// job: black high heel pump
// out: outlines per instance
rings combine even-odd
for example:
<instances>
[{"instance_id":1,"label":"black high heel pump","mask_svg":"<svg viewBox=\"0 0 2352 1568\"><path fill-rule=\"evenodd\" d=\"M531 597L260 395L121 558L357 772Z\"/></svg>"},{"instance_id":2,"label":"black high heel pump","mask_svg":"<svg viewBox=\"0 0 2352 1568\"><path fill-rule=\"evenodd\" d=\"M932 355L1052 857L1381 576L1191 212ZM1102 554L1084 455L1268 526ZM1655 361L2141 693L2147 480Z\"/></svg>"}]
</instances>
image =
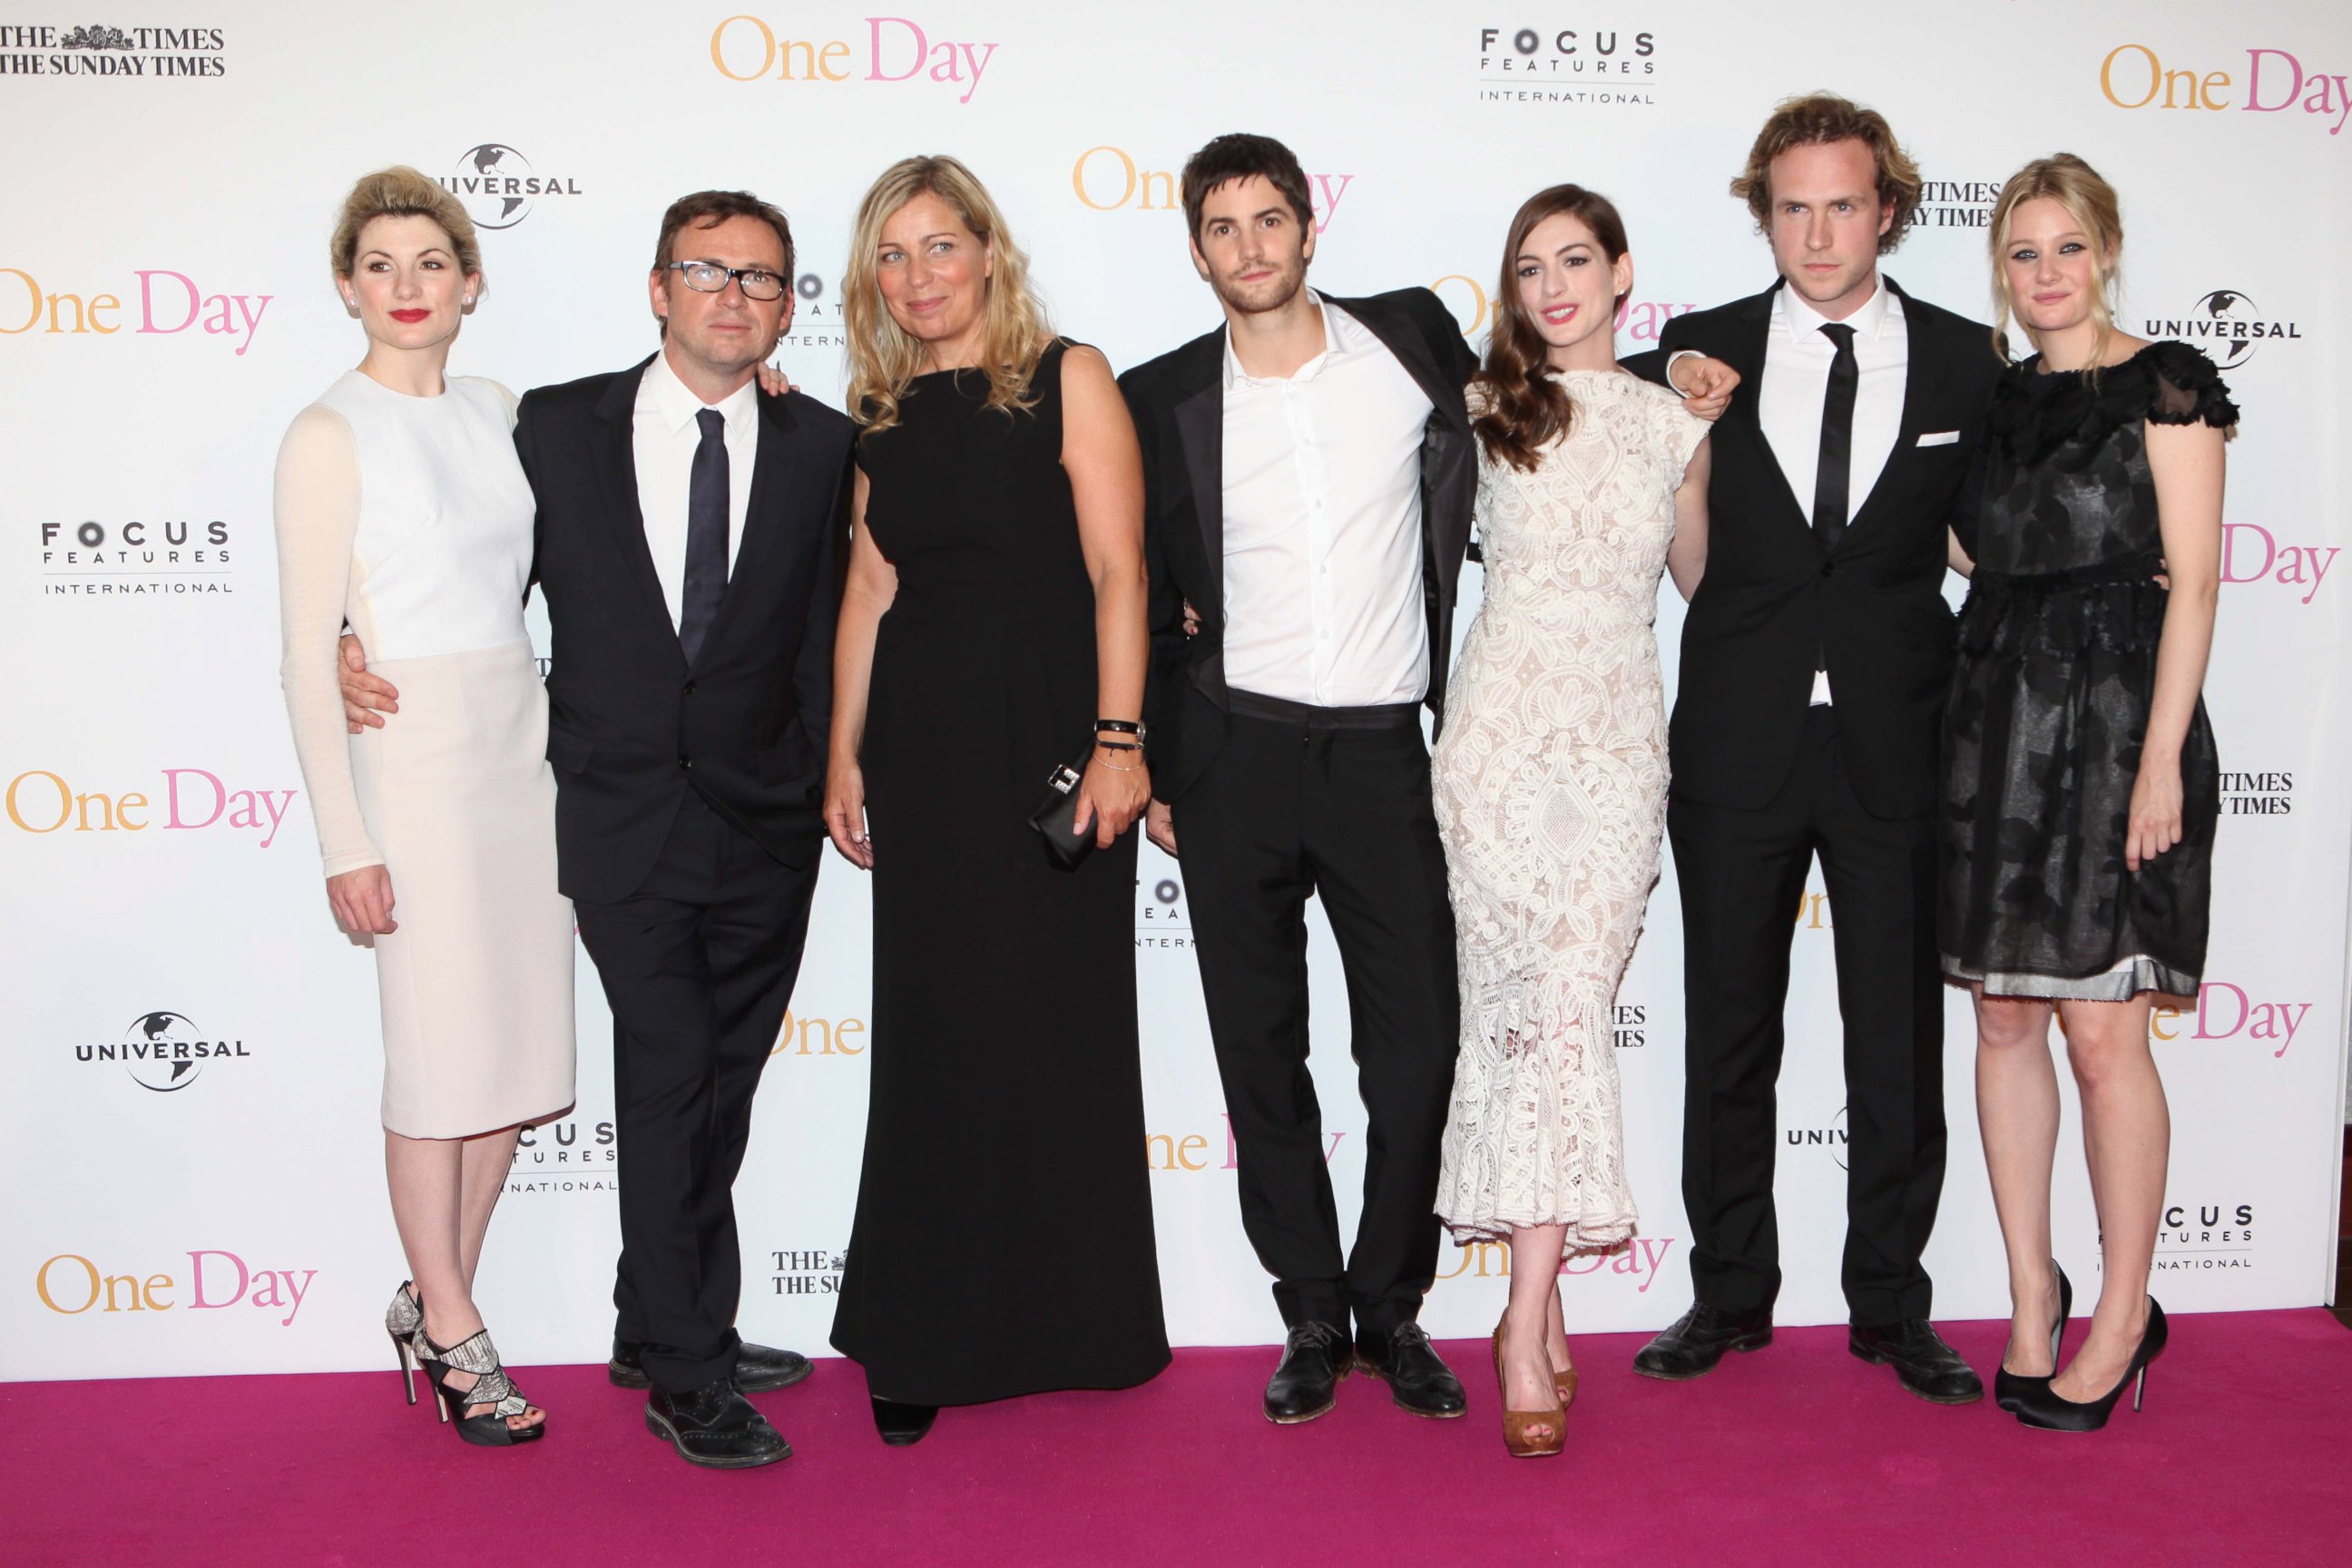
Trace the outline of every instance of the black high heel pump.
<instances>
[{"instance_id":1,"label":"black high heel pump","mask_svg":"<svg viewBox=\"0 0 2352 1568\"><path fill-rule=\"evenodd\" d=\"M2057 1367L2063 1335L2071 1312L2073 1295L2071 1284L2063 1268L2053 1260L2052 1266L2056 1274L2060 1300L2059 1311L2050 1337L2053 1373L2036 1376L2012 1373L2002 1367L1997 1371L1994 1385L1997 1405L2014 1414L2026 1394L2038 1388L2045 1390Z\"/></svg>"},{"instance_id":2,"label":"black high heel pump","mask_svg":"<svg viewBox=\"0 0 2352 1568\"><path fill-rule=\"evenodd\" d=\"M2038 1391L2026 1394L2016 1413L2021 1423L2038 1429L2083 1432L2096 1430L2105 1425L2126 1387L2135 1388L2133 1410L2140 1410L2149 1365L2165 1348L2168 1336L2166 1320L2160 1305L2150 1296L2147 1323L2121 1380L2102 1397L2087 1403L2076 1403L2058 1396L2046 1382Z\"/></svg>"}]
</instances>

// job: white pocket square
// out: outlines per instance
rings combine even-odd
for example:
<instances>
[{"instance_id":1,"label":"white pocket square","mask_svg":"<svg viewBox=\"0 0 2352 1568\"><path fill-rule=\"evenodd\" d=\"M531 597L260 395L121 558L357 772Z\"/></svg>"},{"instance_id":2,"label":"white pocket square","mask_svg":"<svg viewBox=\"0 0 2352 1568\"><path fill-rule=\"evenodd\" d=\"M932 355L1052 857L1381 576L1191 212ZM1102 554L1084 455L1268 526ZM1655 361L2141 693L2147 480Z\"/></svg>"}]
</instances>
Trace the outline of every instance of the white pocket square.
<instances>
[{"instance_id":1,"label":"white pocket square","mask_svg":"<svg viewBox=\"0 0 2352 1568\"><path fill-rule=\"evenodd\" d=\"M1960 432L1955 431L1923 433L1917 439L1916 445L1922 447L1958 444Z\"/></svg>"}]
</instances>

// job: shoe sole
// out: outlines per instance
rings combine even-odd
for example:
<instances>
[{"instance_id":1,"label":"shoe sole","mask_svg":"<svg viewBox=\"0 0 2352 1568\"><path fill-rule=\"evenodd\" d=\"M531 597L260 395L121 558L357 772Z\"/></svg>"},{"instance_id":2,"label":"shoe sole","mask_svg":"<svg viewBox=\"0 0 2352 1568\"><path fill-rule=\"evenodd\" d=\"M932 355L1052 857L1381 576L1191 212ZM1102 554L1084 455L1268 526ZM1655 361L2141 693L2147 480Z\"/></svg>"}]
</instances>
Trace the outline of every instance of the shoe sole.
<instances>
[{"instance_id":1,"label":"shoe sole","mask_svg":"<svg viewBox=\"0 0 2352 1568\"><path fill-rule=\"evenodd\" d=\"M738 1389L746 1394L766 1393L794 1385L809 1377L814 1372L814 1363L804 1362L798 1369L780 1374L767 1375L750 1380L738 1378ZM641 1370L625 1369L615 1363L608 1362L607 1370L608 1382L616 1387L637 1392L648 1391L652 1386L650 1376Z\"/></svg>"},{"instance_id":2,"label":"shoe sole","mask_svg":"<svg viewBox=\"0 0 2352 1568\"><path fill-rule=\"evenodd\" d=\"M746 1456L702 1457L689 1452L674 1428L649 1406L645 1413L646 1426L650 1433L670 1444L680 1458L698 1467L726 1469L741 1469L763 1467L790 1458L793 1452L788 1443L784 1444L772 1455Z\"/></svg>"},{"instance_id":3,"label":"shoe sole","mask_svg":"<svg viewBox=\"0 0 2352 1568\"><path fill-rule=\"evenodd\" d=\"M1952 1406L1963 1405L1979 1402L1986 1396L1981 1387L1976 1393L1956 1396L1941 1396L1925 1393L1903 1380L1897 1368L1898 1384L1906 1392L1926 1402ZM1869 1364L1895 1367L1894 1362L1849 1342L1849 1353Z\"/></svg>"},{"instance_id":4,"label":"shoe sole","mask_svg":"<svg viewBox=\"0 0 2352 1568\"><path fill-rule=\"evenodd\" d=\"M1707 1374L1718 1365L1724 1354L1735 1352L1747 1354L1772 1344L1773 1331L1768 1328L1727 1342L1716 1358L1706 1365L1688 1372L1655 1370L1643 1366L1637 1361L1633 1369L1640 1375L1661 1381L1690 1381Z\"/></svg>"},{"instance_id":5,"label":"shoe sole","mask_svg":"<svg viewBox=\"0 0 2352 1568\"><path fill-rule=\"evenodd\" d=\"M1447 1420L1459 1418L1466 1413L1466 1401L1464 1408L1446 1410L1425 1409L1407 1403L1397 1394L1391 1383L1391 1387L1392 1405L1409 1414L1424 1419ZM1387 1379L1383 1371L1358 1354L1353 1367L1366 1375L1386 1383Z\"/></svg>"}]
</instances>

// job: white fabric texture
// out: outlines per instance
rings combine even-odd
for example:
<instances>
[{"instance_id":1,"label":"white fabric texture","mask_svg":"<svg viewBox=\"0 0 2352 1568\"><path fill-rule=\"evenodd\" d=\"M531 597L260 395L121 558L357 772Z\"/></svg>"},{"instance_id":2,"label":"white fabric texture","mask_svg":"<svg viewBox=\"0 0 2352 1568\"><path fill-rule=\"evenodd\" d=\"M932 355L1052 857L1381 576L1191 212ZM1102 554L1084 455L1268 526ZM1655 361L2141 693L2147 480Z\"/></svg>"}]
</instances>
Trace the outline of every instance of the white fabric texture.
<instances>
[{"instance_id":1,"label":"white fabric texture","mask_svg":"<svg viewBox=\"0 0 2352 1568\"><path fill-rule=\"evenodd\" d=\"M1611 1009L1658 873L1668 776L1664 699L1653 625L1657 590L1675 525L1675 493L1706 428L1668 391L1620 373L1578 372L1561 377L1576 405L1573 422L1528 474L1481 452L1477 500L1486 575L1484 601L1463 645L1433 763L1433 793L1455 916L1463 1005L1461 1047L1444 1144L1437 1211L1460 1240L1506 1237L1514 1226L1564 1224L1570 1251L1612 1247L1633 1234L1637 1215L1623 1171L1622 1133Z\"/></svg>"},{"instance_id":2,"label":"white fabric texture","mask_svg":"<svg viewBox=\"0 0 2352 1568\"><path fill-rule=\"evenodd\" d=\"M1325 707L1415 703L1426 695L1431 655L1423 591L1420 479L1423 432L1433 406L1414 378L1376 334L1318 295L1327 348L1286 378L1254 378L1243 369L1227 341L1223 395L1224 668L1233 689Z\"/></svg>"}]
</instances>

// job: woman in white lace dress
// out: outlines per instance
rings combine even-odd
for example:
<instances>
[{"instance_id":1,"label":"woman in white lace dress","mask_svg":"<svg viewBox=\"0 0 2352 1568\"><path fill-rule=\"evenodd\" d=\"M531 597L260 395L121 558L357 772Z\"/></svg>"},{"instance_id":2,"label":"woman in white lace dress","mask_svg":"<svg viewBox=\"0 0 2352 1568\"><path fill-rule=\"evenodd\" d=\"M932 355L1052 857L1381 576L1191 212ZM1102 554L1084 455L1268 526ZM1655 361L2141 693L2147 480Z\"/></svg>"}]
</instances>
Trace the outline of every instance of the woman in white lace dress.
<instances>
[{"instance_id":1,"label":"woman in white lace dress","mask_svg":"<svg viewBox=\"0 0 2352 1568\"><path fill-rule=\"evenodd\" d=\"M1511 1303L1495 1339L1508 1447L1517 1456L1559 1452L1574 1382L1555 1285L1563 1250L1610 1249L1633 1235L1636 1212L1626 1183L1610 1012L1659 868L1667 776L1665 719L1653 618L1662 569L1687 597L1705 562L1706 426L1675 394L1621 371L1613 355L1613 316L1633 277L1621 218L1604 196L1564 184L1530 197L1509 227L1491 344L1470 396L1481 447L1477 508L1486 574L1484 602L1463 646L1432 771L1457 929L1463 1029L1437 1209L1458 1240L1510 1240Z\"/></svg>"}]
</instances>

